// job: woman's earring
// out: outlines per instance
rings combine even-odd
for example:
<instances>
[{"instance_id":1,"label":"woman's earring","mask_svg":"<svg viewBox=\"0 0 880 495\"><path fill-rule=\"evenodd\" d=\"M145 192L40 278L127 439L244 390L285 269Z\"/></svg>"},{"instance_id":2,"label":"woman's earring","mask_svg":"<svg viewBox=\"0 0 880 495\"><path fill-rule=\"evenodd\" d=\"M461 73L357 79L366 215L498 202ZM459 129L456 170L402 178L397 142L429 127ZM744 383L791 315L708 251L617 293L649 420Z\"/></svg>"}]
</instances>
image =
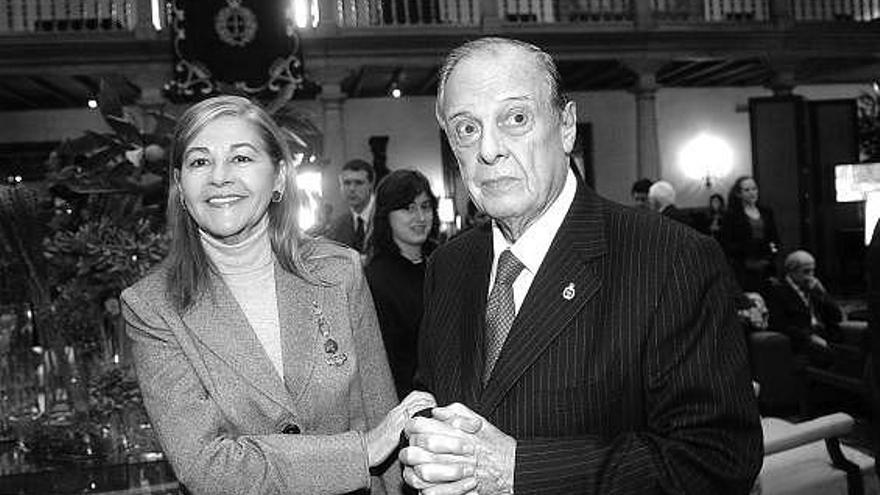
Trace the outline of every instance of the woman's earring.
<instances>
[{"instance_id":1,"label":"woman's earring","mask_svg":"<svg viewBox=\"0 0 880 495\"><path fill-rule=\"evenodd\" d=\"M272 202L277 203L281 202L282 198L283 198L283 194L281 191L277 190L273 190L272 192L271 199Z\"/></svg>"}]
</instances>

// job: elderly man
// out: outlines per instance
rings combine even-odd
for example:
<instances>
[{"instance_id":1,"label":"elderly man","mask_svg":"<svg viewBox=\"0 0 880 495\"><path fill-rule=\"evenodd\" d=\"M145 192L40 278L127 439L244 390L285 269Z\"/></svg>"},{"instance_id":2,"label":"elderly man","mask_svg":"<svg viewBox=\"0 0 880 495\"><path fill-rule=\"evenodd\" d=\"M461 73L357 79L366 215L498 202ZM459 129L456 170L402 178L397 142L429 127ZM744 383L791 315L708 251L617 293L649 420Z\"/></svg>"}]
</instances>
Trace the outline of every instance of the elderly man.
<instances>
[{"instance_id":1,"label":"elderly man","mask_svg":"<svg viewBox=\"0 0 880 495\"><path fill-rule=\"evenodd\" d=\"M744 337L737 324L733 304L734 284L716 242L672 221L602 199L575 177L568 164L576 133L576 105L560 94L557 69L551 57L533 45L507 39L483 38L464 45L451 52L440 74L436 114L451 144L472 200L493 219L484 227L471 229L436 250L427 267L418 379L444 406L406 423L410 445L401 452L407 482L427 495L475 492L484 495L500 493L747 493L762 463L761 432L747 364Z\"/></svg>"},{"instance_id":2,"label":"elderly man","mask_svg":"<svg viewBox=\"0 0 880 495\"><path fill-rule=\"evenodd\" d=\"M814 257L808 252L803 250L796 250L788 255L784 262L784 278L769 280L768 288L764 289L770 312L770 327L785 334L790 338L793 351L808 358L813 364L830 365L832 360L829 342L837 342L841 340L839 325L842 320L842 312L839 306L830 296L815 274L816 265Z\"/></svg>"},{"instance_id":3,"label":"elderly man","mask_svg":"<svg viewBox=\"0 0 880 495\"><path fill-rule=\"evenodd\" d=\"M667 181L660 180L654 183L649 187L648 194L648 202L651 208L662 215L680 222L686 225L691 225L690 217L683 211L677 208L676 204L676 192L673 186Z\"/></svg>"},{"instance_id":4,"label":"elderly man","mask_svg":"<svg viewBox=\"0 0 880 495\"><path fill-rule=\"evenodd\" d=\"M373 166L369 163L360 159L354 159L344 164L339 177L340 188L350 210L342 213L333 220L327 232L327 237L349 246L360 252L364 251L367 239L371 231L374 205L373 187L375 174Z\"/></svg>"}]
</instances>

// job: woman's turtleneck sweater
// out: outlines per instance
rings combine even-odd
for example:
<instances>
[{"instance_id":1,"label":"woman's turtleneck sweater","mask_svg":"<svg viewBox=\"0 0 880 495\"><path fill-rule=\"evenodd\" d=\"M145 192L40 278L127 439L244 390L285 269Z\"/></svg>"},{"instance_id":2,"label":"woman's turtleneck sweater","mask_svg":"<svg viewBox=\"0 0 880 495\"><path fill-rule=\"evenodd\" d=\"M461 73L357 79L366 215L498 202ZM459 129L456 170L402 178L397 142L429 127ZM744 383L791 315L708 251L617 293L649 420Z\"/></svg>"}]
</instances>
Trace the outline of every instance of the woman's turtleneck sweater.
<instances>
[{"instance_id":1,"label":"woman's turtleneck sweater","mask_svg":"<svg viewBox=\"0 0 880 495\"><path fill-rule=\"evenodd\" d=\"M284 377L280 328L274 273L274 259L268 235L268 219L264 218L249 237L236 244L225 244L200 230L201 242L206 252L238 303L280 377Z\"/></svg>"}]
</instances>

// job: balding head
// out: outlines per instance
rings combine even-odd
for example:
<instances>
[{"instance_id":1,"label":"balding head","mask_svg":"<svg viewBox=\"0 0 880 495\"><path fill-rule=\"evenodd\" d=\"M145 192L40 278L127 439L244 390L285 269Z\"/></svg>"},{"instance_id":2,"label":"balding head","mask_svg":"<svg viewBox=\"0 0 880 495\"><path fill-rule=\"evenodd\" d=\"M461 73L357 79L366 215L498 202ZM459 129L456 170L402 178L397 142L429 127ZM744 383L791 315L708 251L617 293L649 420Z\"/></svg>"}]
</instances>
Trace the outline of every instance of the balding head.
<instances>
[{"instance_id":1,"label":"balding head","mask_svg":"<svg viewBox=\"0 0 880 495\"><path fill-rule=\"evenodd\" d=\"M809 290L815 285L815 259L809 252L802 250L796 250L788 255L785 259L784 264L785 275L790 278L792 282L803 290Z\"/></svg>"},{"instance_id":2,"label":"balding head","mask_svg":"<svg viewBox=\"0 0 880 495\"><path fill-rule=\"evenodd\" d=\"M452 50L445 60L438 74L438 89L435 107L435 115L441 127L445 130L446 118L444 105L448 80L461 61L476 57L484 57L495 58L508 54L513 54L518 57L533 61L535 67L545 78L547 103L554 116L559 117L564 109L568 100L561 91L561 79L556 64L550 55L534 45L519 40L495 37L486 37L468 42Z\"/></svg>"},{"instance_id":3,"label":"balding head","mask_svg":"<svg viewBox=\"0 0 880 495\"><path fill-rule=\"evenodd\" d=\"M815 258L808 252L804 250L796 250L791 253L785 258L784 267L786 274L790 273L806 266L810 266L815 267Z\"/></svg>"}]
</instances>

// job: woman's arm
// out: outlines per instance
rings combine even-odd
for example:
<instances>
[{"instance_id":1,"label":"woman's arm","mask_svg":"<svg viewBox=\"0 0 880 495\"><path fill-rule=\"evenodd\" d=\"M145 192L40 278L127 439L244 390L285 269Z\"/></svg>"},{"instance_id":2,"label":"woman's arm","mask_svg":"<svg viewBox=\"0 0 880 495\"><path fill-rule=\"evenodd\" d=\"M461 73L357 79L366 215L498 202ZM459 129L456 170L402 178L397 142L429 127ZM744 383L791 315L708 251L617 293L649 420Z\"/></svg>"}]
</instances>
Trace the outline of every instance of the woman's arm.
<instances>
[{"instance_id":1,"label":"woman's arm","mask_svg":"<svg viewBox=\"0 0 880 495\"><path fill-rule=\"evenodd\" d=\"M375 428L385 416L398 402L371 295L365 279L359 258L353 254L347 289L349 316L357 352L363 397L363 409L365 413L368 428ZM382 474L386 492L390 494L402 493L402 479L399 463L394 460Z\"/></svg>"}]
</instances>

